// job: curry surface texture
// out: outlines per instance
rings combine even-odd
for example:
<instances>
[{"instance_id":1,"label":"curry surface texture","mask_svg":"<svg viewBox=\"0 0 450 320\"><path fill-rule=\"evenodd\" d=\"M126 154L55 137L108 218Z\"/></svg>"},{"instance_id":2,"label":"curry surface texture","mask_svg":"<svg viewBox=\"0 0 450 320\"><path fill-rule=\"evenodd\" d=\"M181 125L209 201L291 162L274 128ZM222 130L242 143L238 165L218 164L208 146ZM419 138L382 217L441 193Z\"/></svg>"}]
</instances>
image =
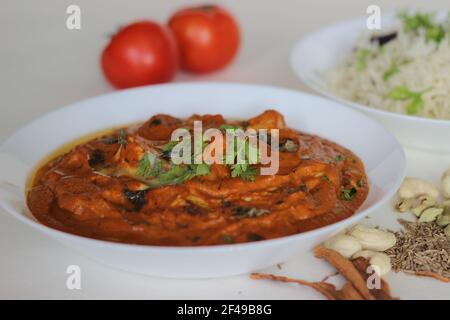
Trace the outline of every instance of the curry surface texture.
<instances>
[{"instance_id":1,"label":"curry surface texture","mask_svg":"<svg viewBox=\"0 0 450 320\"><path fill-rule=\"evenodd\" d=\"M28 208L40 222L55 229L91 238L127 243L168 246L198 246L250 242L296 234L330 224L352 216L368 195L368 185L363 163L350 151L332 142L313 135L302 133L286 127L283 116L275 111L269 110L256 117L243 121L227 121L220 115L194 115L187 119L180 119L165 115L155 115L142 125L134 125L93 138L87 142L76 145L69 151L51 160L37 170L27 195ZM250 165L239 172L231 165L214 164L200 167L173 164L170 158L171 134L177 127L192 130L194 120L202 120L203 129L237 127L260 129L279 129L279 145L276 151L279 156L279 169L276 175L259 175L260 164Z\"/></svg>"}]
</instances>

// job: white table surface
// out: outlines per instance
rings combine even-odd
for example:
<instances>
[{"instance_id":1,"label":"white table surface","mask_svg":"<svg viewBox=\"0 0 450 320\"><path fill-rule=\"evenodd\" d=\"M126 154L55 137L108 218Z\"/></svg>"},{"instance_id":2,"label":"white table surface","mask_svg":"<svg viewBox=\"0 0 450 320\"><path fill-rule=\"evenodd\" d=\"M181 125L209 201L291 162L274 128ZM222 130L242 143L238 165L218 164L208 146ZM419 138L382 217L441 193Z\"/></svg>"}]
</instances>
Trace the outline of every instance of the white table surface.
<instances>
[{"instance_id":1,"label":"white table surface","mask_svg":"<svg viewBox=\"0 0 450 320\"><path fill-rule=\"evenodd\" d=\"M0 2L0 141L33 118L72 102L113 90L104 80L99 68L99 55L109 37L119 26L135 19L148 18L164 22L177 7L206 1L169 0L109 1L76 0L42 0L38 1L17 0ZM142 276L115 270L87 259L27 227L1 211L0 216L0 299L17 298L85 298L181 299L185 298L288 299L323 298L309 288L249 279L247 275L229 278L206 280L172 280ZM180 74L175 81L230 81L268 84L309 91L295 76L289 65L290 50L299 37L326 24L364 14L368 5L376 3L384 11L411 6L428 9L448 8L448 0L397 1L381 0L316 0L312 1L288 0L269 1L263 0L228 0L219 2L233 11L240 22L243 34L243 42L240 54L232 66L219 73L198 77ZM400 274L390 274L388 278L394 294L404 299L427 298L450 299L450 285ZM450 166L450 157L407 149L408 175L418 176L437 182L442 172ZM265 271L313 280L319 280L333 269L321 261L308 254L283 264L282 269L272 268ZM81 6L82 30L70 31L65 27L66 9L71 3ZM67 290L66 285L66 267L73 264L81 266L81 290ZM395 226L396 215L387 204L383 209L373 215L368 221L387 227Z\"/></svg>"}]
</instances>

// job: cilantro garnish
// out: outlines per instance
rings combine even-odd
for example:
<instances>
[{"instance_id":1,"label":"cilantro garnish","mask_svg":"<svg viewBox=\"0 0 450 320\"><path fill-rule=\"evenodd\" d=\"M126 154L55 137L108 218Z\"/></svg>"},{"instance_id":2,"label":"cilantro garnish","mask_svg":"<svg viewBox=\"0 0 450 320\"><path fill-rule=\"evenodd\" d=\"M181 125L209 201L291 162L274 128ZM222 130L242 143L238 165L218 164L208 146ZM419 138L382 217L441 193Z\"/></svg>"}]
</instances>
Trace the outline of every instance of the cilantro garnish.
<instances>
[{"instance_id":1,"label":"cilantro garnish","mask_svg":"<svg viewBox=\"0 0 450 320\"><path fill-rule=\"evenodd\" d=\"M152 154L146 153L143 158L139 162L136 171L136 175L145 180L149 187L156 187L170 185L180 184L189 180L197 176L203 176L210 173L210 165L205 163L188 165L186 164L175 165L166 171L163 170L162 161Z\"/></svg>"},{"instance_id":2,"label":"cilantro garnish","mask_svg":"<svg viewBox=\"0 0 450 320\"><path fill-rule=\"evenodd\" d=\"M195 172L196 177L197 176L201 176L208 175L210 172L210 165L209 165L205 163L200 163L202 164L197 164L191 165Z\"/></svg>"},{"instance_id":3,"label":"cilantro garnish","mask_svg":"<svg viewBox=\"0 0 450 320\"><path fill-rule=\"evenodd\" d=\"M350 201L354 198L357 193L357 189L356 188L352 188L348 189L343 188L341 191L341 198L346 201Z\"/></svg>"},{"instance_id":4,"label":"cilantro garnish","mask_svg":"<svg viewBox=\"0 0 450 320\"><path fill-rule=\"evenodd\" d=\"M161 157L166 160L170 160L171 158L172 149L180 142L176 141L173 140L162 146L161 147Z\"/></svg>"},{"instance_id":5,"label":"cilantro garnish","mask_svg":"<svg viewBox=\"0 0 450 320\"><path fill-rule=\"evenodd\" d=\"M388 70L386 70L383 74L383 79L384 81L388 81L392 76L396 74L400 71L399 67L396 63L392 63Z\"/></svg>"},{"instance_id":6,"label":"cilantro garnish","mask_svg":"<svg viewBox=\"0 0 450 320\"><path fill-rule=\"evenodd\" d=\"M426 28L424 29L432 28L433 26L432 18L431 14L425 13L424 14L418 13L411 15L405 12L401 12L399 16L403 23L404 30L407 32L413 31L417 31L420 28Z\"/></svg>"},{"instance_id":7,"label":"cilantro garnish","mask_svg":"<svg viewBox=\"0 0 450 320\"><path fill-rule=\"evenodd\" d=\"M256 177L257 173L257 169L254 167L249 166L249 165L245 163L243 164L237 164L231 165L231 176L234 177L239 177L245 180L252 181L254 181Z\"/></svg>"},{"instance_id":8,"label":"cilantro garnish","mask_svg":"<svg viewBox=\"0 0 450 320\"><path fill-rule=\"evenodd\" d=\"M437 43L439 43L444 39L446 34L444 28L441 26L435 26L426 30L425 37L427 41L433 41Z\"/></svg>"},{"instance_id":9,"label":"cilantro garnish","mask_svg":"<svg viewBox=\"0 0 450 320\"><path fill-rule=\"evenodd\" d=\"M180 184L188 180L189 180L195 176L188 166L184 165L176 165L167 171L160 174L157 178L153 183L157 186L171 185Z\"/></svg>"},{"instance_id":10,"label":"cilantro garnish","mask_svg":"<svg viewBox=\"0 0 450 320\"><path fill-rule=\"evenodd\" d=\"M161 145L161 150L164 151L170 151L180 142L173 140L170 141L166 144L162 146Z\"/></svg>"},{"instance_id":11,"label":"cilantro garnish","mask_svg":"<svg viewBox=\"0 0 450 320\"><path fill-rule=\"evenodd\" d=\"M398 61L393 61L390 66L383 74L383 80L386 82L393 76L398 73L400 72L400 67L410 62L407 60L402 60L404 61L396 62Z\"/></svg>"},{"instance_id":12,"label":"cilantro garnish","mask_svg":"<svg viewBox=\"0 0 450 320\"><path fill-rule=\"evenodd\" d=\"M237 125L224 124L219 126L219 129L224 130L236 130L241 128L241 127Z\"/></svg>"},{"instance_id":13,"label":"cilantro garnish","mask_svg":"<svg viewBox=\"0 0 450 320\"><path fill-rule=\"evenodd\" d=\"M159 158L152 154L145 154L138 164L136 175L141 178L151 187L179 184L189 180L195 177L209 175L211 169L208 163L171 165L169 169L164 170L162 165L164 160L171 160L170 155L173 149L180 141L171 141L159 147L161 153ZM234 178L238 177L245 180L254 181L258 172L257 168L250 165L260 162L260 156L257 148L246 136L242 141L237 135L235 138L234 150L228 155L227 153L225 160L232 160L229 166L231 170L231 176ZM232 125L222 125L220 129L233 130L240 129L240 127ZM201 144L202 153L208 143L202 139ZM191 154L191 160L195 163L196 156Z\"/></svg>"},{"instance_id":14,"label":"cilantro garnish","mask_svg":"<svg viewBox=\"0 0 450 320\"><path fill-rule=\"evenodd\" d=\"M162 169L162 165L160 160L156 158L156 156L152 154L146 153L143 157L138 163L138 166L136 170L136 175L137 175L145 179L152 177L155 177L161 173Z\"/></svg>"},{"instance_id":15,"label":"cilantro garnish","mask_svg":"<svg viewBox=\"0 0 450 320\"><path fill-rule=\"evenodd\" d=\"M239 140L239 137L236 137L236 142L235 147L231 155L226 154L226 160L231 160L237 163L230 165L231 173L232 178L239 177L245 180L254 181L257 174L257 169L250 164L257 164L260 160L260 155L257 147L246 138L245 140Z\"/></svg>"},{"instance_id":16,"label":"cilantro garnish","mask_svg":"<svg viewBox=\"0 0 450 320\"><path fill-rule=\"evenodd\" d=\"M125 130L122 128L117 131L117 135L108 136L108 137L102 139L102 142L106 144L112 145L113 144L127 145L128 141L127 140L128 136Z\"/></svg>"},{"instance_id":17,"label":"cilantro garnish","mask_svg":"<svg viewBox=\"0 0 450 320\"><path fill-rule=\"evenodd\" d=\"M358 179L357 186L361 188L362 186L363 188L364 183L363 179L360 179L359 181Z\"/></svg>"},{"instance_id":18,"label":"cilantro garnish","mask_svg":"<svg viewBox=\"0 0 450 320\"><path fill-rule=\"evenodd\" d=\"M398 101L409 101L409 103L406 110L408 114L413 115L418 113L423 107L424 103L422 95L432 89L431 88L418 92L411 91L407 87L401 86L397 86L388 94L388 98Z\"/></svg>"},{"instance_id":19,"label":"cilantro garnish","mask_svg":"<svg viewBox=\"0 0 450 320\"><path fill-rule=\"evenodd\" d=\"M117 143L121 145L127 145L128 141L128 139L127 141L128 136L125 130L124 129L120 129L118 133Z\"/></svg>"},{"instance_id":20,"label":"cilantro garnish","mask_svg":"<svg viewBox=\"0 0 450 320\"><path fill-rule=\"evenodd\" d=\"M367 61L371 53L370 49L360 49L356 54L356 59L355 66L358 71L362 71L366 69L367 67Z\"/></svg>"},{"instance_id":21,"label":"cilantro garnish","mask_svg":"<svg viewBox=\"0 0 450 320\"><path fill-rule=\"evenodd\" d=\"M388 95L388 97L393 100L404 101L402 100L407 100L413 97L414 93L407 88L408 87L400 86L396 86Z\"/></svg>"},{"instance_id":22,"label":"cilantro garnish","mask_svg":"<svg viewBox=\"0 0 450 320\"><path fill-rule=\"evenodd\" d=\"M433 41L439 43L444 39L446 34L445 30L443 26L438 24L433 21L433 16L427 13L425 14L417 13L413 15L404 12L399 15L400 19L402 19L405 32L416 32L420 29L425 29L425 37L427 41Z\"/></svg>"}]
</instances>

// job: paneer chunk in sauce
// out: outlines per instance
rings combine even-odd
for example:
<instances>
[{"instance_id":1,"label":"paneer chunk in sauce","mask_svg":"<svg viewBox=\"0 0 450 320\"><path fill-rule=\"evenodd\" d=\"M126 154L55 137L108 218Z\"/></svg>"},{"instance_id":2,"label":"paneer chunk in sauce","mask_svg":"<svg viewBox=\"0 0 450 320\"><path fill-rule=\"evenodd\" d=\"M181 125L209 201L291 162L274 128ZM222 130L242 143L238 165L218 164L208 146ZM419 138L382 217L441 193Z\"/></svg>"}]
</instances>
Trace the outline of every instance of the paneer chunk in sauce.
<instances>
[{"instance_id":1,"label":"paneer chunk in sauce","mask_svg":"<svg viewBox=\"0 0 450 320\"><path fill-rule=\"evenodd\" d=\"M186 120L163 114L154 115L142 125L135 125L93 138L87 142L75 145L69 151L49 161L37 170L28 192L28 207L36 218L42 223L53 228L82 236L116 242L168 246L198 246L257 241L291 235L324 226L349 217L362 205L368 193L368 185L363 163L350 151L330 141L286 127L284 117L276 111L269 110L256 117L243 121L227 121L220 115L194 115ZM172 132L178 128L192 129L194 120L202 121L203 129L218 128L228 125L258 129L279 129L279 169L276 175L256 175L253 180L233 177L230 166L212 163L207 174L182 177L172 184L167 182L167 173L173 166L164 148L170 141ZM159 162L158 172L148 171L144 179L139 166L144 156Z\"/></svg>"}]
</instances>

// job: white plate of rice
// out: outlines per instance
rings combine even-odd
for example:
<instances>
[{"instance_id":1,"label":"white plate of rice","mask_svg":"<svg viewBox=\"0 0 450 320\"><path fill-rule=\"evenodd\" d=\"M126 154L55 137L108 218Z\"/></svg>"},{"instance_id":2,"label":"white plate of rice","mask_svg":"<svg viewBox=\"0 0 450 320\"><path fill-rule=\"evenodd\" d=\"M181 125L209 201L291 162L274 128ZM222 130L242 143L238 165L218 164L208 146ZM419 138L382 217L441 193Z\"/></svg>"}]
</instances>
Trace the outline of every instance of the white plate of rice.
<instances>
[{"instance_id":1,"label":"white plate of rice","mask_svg":"<svg viewBox=\"0 0 450 320\"><path fill-rule=\"evenodd\" d=\"M399 13L383 14L381 30L368 31L365 17L326 27L301 39L296 45L291 55L291 64L297 75L309 86L323 95L356 108L377 119L401 141L404 145L432 151L450 153L450 20L446 12L436 14L424 12L405 12Z\"/></svg>"}]
</instances>

